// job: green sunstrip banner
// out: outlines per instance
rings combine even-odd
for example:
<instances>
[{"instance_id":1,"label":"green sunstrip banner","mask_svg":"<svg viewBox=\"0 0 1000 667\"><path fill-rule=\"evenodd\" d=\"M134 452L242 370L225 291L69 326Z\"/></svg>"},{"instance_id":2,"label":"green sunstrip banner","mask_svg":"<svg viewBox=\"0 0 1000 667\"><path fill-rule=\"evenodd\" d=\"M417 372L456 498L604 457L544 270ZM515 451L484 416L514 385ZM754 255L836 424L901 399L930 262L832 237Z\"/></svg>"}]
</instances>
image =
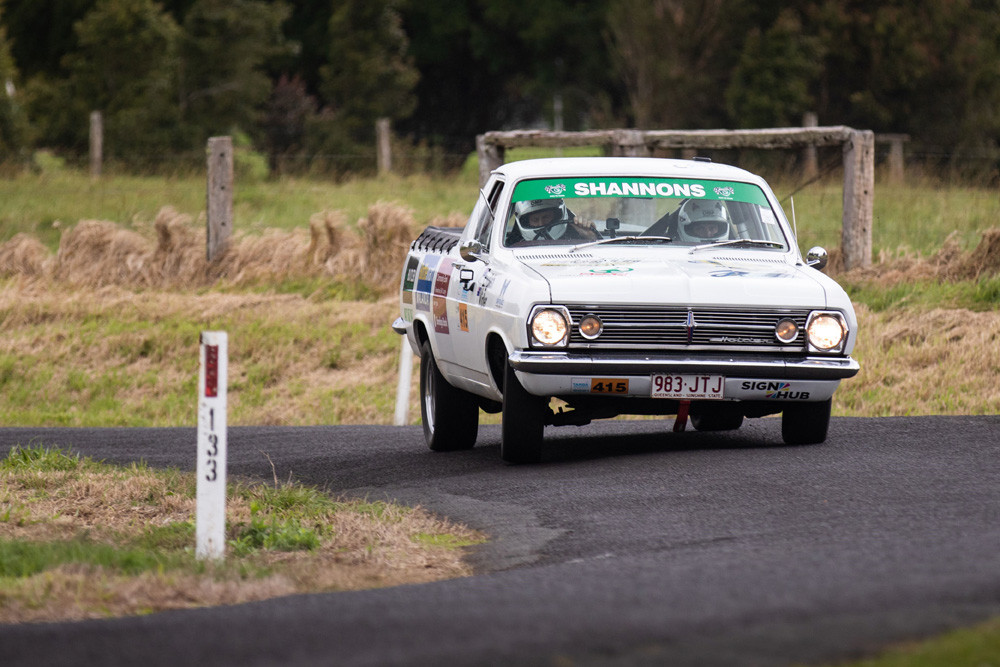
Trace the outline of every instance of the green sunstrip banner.
<instances>
[{"instance_id":1,"label":"green sunstrip banner","mask_svg":"<svg viewBox=\"0 0 1000 667\"><path fill-rule=\"evenodd\" d=\"M756 185L736 182L651 178L622 178L609 178L540 179L521 181L515 188L513 202L551 198L622 197L662 198L696 198L717 200L747 202L767 206L768 202L762 190Z\"/></svg>"}]
</instances>

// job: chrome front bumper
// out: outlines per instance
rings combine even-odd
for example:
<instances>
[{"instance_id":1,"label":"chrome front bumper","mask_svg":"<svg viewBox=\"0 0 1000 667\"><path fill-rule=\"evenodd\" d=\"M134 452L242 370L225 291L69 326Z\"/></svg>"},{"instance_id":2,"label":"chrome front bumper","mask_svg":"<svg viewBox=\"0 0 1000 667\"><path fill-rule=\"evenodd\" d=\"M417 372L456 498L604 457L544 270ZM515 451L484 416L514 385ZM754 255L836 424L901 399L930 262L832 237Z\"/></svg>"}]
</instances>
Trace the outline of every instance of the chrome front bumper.
<instances>
[{"instance_id":1,"label":"chrome front bumper","mask_svg":"<svg viewBox=\"0 0 1000 667\"><path fill-rule=\"evenodd\" d=\"M652 354L629 354L625 353L596 355L583 352L531 351L515 351L508 357L511 365L517 372L535 375L636 376L658 373L691 374L716 374L731 377L791 380L838 380L853 377L860 369L858 362L851 358L801 357L784 359L771 356L733 356L725 355L675 356Z\"/></svg>"}]
</instances>

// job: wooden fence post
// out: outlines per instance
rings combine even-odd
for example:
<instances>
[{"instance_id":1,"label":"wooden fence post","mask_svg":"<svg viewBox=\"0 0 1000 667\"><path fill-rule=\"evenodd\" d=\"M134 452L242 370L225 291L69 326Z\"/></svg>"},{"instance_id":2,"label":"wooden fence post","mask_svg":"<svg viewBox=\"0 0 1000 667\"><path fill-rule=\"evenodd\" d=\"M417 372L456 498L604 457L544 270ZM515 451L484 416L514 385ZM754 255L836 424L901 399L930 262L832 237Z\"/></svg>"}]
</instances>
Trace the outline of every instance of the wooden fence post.
<instances>
[{"instance_id":1,"label":"wooden fence post","mask_svg":"<svg viewBox=\"0 0 1000 667\"><path fill-rule=\"evenodd\" d=\"M890 135L890 149L888 157L889 173L889 182L895 185L902 185L904 181L904 142L908 139L908 135Z\"/></svg>"},{"instance_id":2,"label":"wooden fence post","mask_svg":"<svg viewBox=\"0 0 1000 667\"><path fill-rule=\"evenodd\" d=\"M101 111L92 111L90 115L89 145L90 151L90 173L92 179L97 179L101 176L103 159L103 119Z\"/></svg>"},{"instance_id":3,"label":"wooden fence post","mask_svg":"<svg viewBox=\"0 0 1000 667\"><path fill-rule=\"evenodd\" d=\"M476 142L479 167L479 182L480 188L484 187L489 178L492 171L500 166L504 164L504 155L505 151L503 147L494 143L487 143L484 135L477 135Z\"/></svg>"},{"instance_id":4,"label":"wooden fence post","mask_svg":"<svg viewBox=\"0 0 1000 667\"><path fill-rule=\"evenodd\" d=\"M816 177L818 173L818 168L817 147L813 144L808 144L803 149L803 177L806 179L811 179ZM814 128L818 126L818 115L814 112L806 112L803 116L803 127L810 128Z\"/></svg>"},{"instance_id":5,"label":"wooden fence post","mask_svg":"<svg viewBox=\"0 0 1000 667\"><path fill-rule=\"evenodd\" d=\"M391 140L391 122L389 118L380 118L376 120L377 168L379 174L388 173L392 171Z\"/></svg>"},{"instance_id":6,"label":"wooden fence post","mask_svg":"<svg viewBox=\"0 0 1000 667\"><path fill-rule=\"evenodd\" d=\"M868 129L864 131L852 131L849 140L844 143L843 153L844 175L842 245L845 270L870 266L872 262L872 233L874 182L874 133Z\"/></svg>"},{"instance_id":7,"label":"wooden fence post","mask_svg":"<svg viewBox=\"0 0 1000 667\"><path fill-rule=\"evenodd\" d=\"M651 152L645 141L645 133L640 130L618 130L613 133L612 156L635 157L647 157L651 155Z\"/></svg>"},{"instance_id":8,"label":"wooden fence post","mask_svg":"<svg viewBox=\"0 0 1000 667\"><path fill-rule=\"evenodd\" d=\"M220 257L226 248L233 224L233 204L234 164L232 138L227 136L209 138L207 150L208 169L207 188L207 260L211 262Z\"/></svg>"}]
</instances>

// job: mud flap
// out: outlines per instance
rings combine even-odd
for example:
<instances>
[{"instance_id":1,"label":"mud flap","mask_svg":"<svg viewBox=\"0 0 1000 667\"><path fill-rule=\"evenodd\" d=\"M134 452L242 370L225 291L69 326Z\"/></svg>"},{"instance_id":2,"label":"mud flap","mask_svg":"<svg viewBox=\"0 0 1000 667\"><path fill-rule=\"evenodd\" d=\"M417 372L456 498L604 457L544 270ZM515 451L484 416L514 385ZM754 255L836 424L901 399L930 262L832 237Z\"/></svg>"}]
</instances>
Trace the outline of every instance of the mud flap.
<instances>
[{"instance_id":1,"label":"mud flap","mask_svg":"<svg viewBox=\"0 0 1000 667\"><path fill-rule=\"evenodd\" d=\"M688 400L680 400L677 413L673 427L673 432L684 432L687 425L691 402Z\"/></svg>"}]
</instances>

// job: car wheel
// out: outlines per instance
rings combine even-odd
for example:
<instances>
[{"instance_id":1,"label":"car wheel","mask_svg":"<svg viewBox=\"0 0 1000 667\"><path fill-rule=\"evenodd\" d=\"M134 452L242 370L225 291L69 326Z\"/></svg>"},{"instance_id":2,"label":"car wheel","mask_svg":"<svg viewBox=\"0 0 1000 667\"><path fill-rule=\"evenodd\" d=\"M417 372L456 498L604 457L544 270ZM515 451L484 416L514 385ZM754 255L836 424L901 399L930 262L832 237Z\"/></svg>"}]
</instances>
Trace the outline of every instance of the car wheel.
<instances>
[{"instance_id":1,"label":"car wheel","mask_svg":"<svg viewBox=\"0 0 1000 667\"><path fill-rule=\"evenodd\" d=\"M814 402L791 405L785 408L782 415L782 434L784 442L791 445L808 444L816 444L824 442L827 436L832 404L832 399L820 402Z\"/></svg>"},{"instance_id":2,"label":"car wheel","mask_svg":"<svg viewBox=\"0 0 1000 667\"><path fill-rule=\"evenodd\" d=\"M505 363L502 410L501 457L507 463L532 463L540 461L541 456L544 426L544 419L547 402L544 398L529 394L519 382L510 363Z\"/></svg>"},{"instance_id":3,"label":"car wheel","mask_svg":"<svg viewBox=\"0 0 1000 667\"><path fill-rule=\"evenodd\" d=\"M441 374L436 364L429 341L425 341L421 347L420 380L421 414L425 439L430 449L434 451L452 451L468 449L474 446L477 437L479 414L478 403L473 395L452 386Z\"/></svg>"},{"instance_id":4,"label":"car wheel","mask_svg":"<svg viewBox=\"0 0 1000 667\"><path fill-rule=\"evenodd\" d=\"M692 413L690 417L692 426L699 431L726 431L739 429L743 422L744 416L742 412L730 405L720 405L709 408L704 412Z\"/></svg>"}]
</instances>

